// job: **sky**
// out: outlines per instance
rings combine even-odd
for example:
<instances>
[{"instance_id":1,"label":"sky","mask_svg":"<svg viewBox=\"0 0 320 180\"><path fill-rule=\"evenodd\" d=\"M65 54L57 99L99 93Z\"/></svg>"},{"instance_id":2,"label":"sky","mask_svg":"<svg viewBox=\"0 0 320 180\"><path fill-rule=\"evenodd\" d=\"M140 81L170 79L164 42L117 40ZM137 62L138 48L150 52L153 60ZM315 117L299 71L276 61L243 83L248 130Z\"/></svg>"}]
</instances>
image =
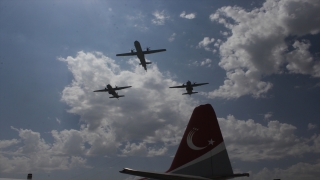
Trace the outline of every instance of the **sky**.
<instances>
[{"instance_id":1,"label":"sky","mask_svg":"<svg viewBox=\"0 0 320 180\"><path fill-rule=\"evenodd\" d=\"M165 172L170 166L194 107L210 103L215 109L233 169L235 173L250 173L248 180L281 178L314 180L320 177L320 0L202 1L125 1L61 0L45 1L12 1L2 0L0 4L0 178L26 178L27 173L33 173L33 179L94 180L132 180L136 177L118 173L124 167L147 171ZM116 54L130 52L137 39L143 48L160 49L166 48L166 52L146 55L146 60L152 62L147 72L140 66L137 57L117 57ZM104 88L108 84L115 86L133 86L118 93L125 98L109 99L108 93L94 93L95 90ZM186 90L168 88L188 82L210 83L193 89L200 93L189 96L182 95Z\"/></svg>"}]
</instances>

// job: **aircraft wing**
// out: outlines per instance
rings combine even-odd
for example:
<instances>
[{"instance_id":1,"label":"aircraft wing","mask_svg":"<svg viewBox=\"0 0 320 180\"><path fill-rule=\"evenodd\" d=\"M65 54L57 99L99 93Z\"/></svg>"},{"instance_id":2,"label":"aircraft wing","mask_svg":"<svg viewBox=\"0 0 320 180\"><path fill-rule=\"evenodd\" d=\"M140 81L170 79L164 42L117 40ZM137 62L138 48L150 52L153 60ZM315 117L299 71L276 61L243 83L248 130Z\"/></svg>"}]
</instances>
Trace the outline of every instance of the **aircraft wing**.
<instances>
[{"instance_id":1,"label":"aircraft wing","mask_svg":"<svg viewBox=\"0 0 320 180\"><path fill-rule=\"evenodd\" d=\"M153 50L143 51L143 54L150 54L160 52L166 51L166 49L160 49L156 50Z\"/></svg>"},{"instance_id":2,"label":"aircraft wing","mask_svg":"<svg viewBox=\"0 0 320 180\"><path fill-rule=\"evenodd\" d=\"M168 87L171 88L186 88L188 86L184 85L181 85L183 86L178 86Z\"/></svg>"},{"instance_id":3,"label":"aircraft wing","mask_svg":"<svg viewBox=\"0 0 320 180\"><path fill-rule=\"evenodd\" d=\"M92 92L107 92L109 90L105 88L106 89L96 90Z\"/></svg>"},{"instance_id":4,"label":"aircraft wing","mask_svg":"<svg viewBox=\"0 0 320 180\"><path fill-rule=\"evenodd\" d=\"M133 86L126 86L124 87L118 87L112 89L114 90L119 90L129 88Z\"/></svg>"},{"instance_id":5,"label":"aircraft wing","mask_svg":"<svg viewBox=\"0 0 320 180\"><path fill-rule=\"evenodd\" d=\"M133 175L138 176L155 179L162 180L173 180L171 179L180 180L217 180L228 179L232 178L245 176L249 177L249 174L247 173L238 174L234 174L223 176L218 176L210 178L200 177L202 176L185 175L181 174L165 173L159 173L143 171L139 171L127 168L125 168L121 171L118 171L121 173Z\"/></svg>"},{"instance_id":6,"label":"aircraft wing","mask_svg":"<svg viewBox=\"0 0 320 180\"><path fill-rule=\"evenodd\" d=\"M199 86L207 84L210 84L208 83L200 83L198 84L191 84L192 87Z\"/></svg>"},{"instance_id":7,"label":"aircraft wing","mask_svg":"<svg viewBox=\"0 0 320 180\"><path fill-rule=\"evenodd\" d=\"M128 53L116 54L116 56L133 56L138 54L135 52L132 52Z\"/></svg>"}]
</instances>

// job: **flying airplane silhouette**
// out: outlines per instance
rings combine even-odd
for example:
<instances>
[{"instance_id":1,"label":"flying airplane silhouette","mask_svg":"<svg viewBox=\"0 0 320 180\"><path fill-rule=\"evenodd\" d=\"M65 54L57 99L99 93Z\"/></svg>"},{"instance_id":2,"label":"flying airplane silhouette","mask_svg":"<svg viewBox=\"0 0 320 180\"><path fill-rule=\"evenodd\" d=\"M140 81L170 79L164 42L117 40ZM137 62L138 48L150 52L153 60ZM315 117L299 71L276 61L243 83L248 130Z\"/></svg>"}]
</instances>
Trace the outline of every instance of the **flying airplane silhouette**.
<instances>
[{"instance_id":1,"label":"flying airplane silhouette","mask_svg":"<svg viewBox=\"0 0 320 180\"><path fill-rule=\"evenodd\" d=\"M217 179L222 180L238 177L249 176L249 173L234 174L228 155L215 112L210 103L205 105L201 105L195 108L189 122L170 168L164 173L141 171L125 168L121 171L118 171L121 173L144 177L144 180L150 179L167 180L175 179L180 180L213 180Z\"/></svg>"},{"instance_id":2,"label":"flying airplane silhouette","mask_svg":"<svg viewBox=\"0 0 320 180\"><path fill-rule=\"evenodd\" d=\"M118 90L129 88L133 86L118 87L116 86L114 89L109 83L106 87L106 88L100 90L96 90L92 92L109 92L107 93L112 94L112 97L108 97L111 98L116 98L118 99L120 97L124 97L124 95L117 95L119 94L115 91Z\"/></svg>"},{"instance_id":3,"label":"flying airplane silhouette","mask_svg":"<svg viewBox=\"0 0 320 180\"><path fill-rule=\"evenodd\" d=\"M186 88L187 92L188 93L184 93L181 95L183 95L190 94L188 95L194 94L199 92L195 92L191 91L193 90L193 87L198 86L209 84L210 83L198 83L200 84L193 83L193 84L189 81L187 81L186 86L184 83L182 86L178 86L168 87L171 88Z\"/></svg>"},{"instance_id":4,"label":"flying airplane silhouette","mask_svg":"<svg viewBox=\"0 0 320 180\"><path fill-rule=\"evenodd\" d=\"M137 55L137 57L138 57L140 61L140 65L142 65L147 72L147 68L146 66L147 64L151 64L151 62L146 62L145 57L144 55L146 54L150 54L160 52L166 51L166 49L150 50L150 47L148 47L147 46L146 51L143 51L139 42L138 41L134 41L134 45L136 50L136 52L134 52L134 48L133 50L132 48L130 53L116 54L116 56L132 56Z\"/></svg>"}]
</instances>

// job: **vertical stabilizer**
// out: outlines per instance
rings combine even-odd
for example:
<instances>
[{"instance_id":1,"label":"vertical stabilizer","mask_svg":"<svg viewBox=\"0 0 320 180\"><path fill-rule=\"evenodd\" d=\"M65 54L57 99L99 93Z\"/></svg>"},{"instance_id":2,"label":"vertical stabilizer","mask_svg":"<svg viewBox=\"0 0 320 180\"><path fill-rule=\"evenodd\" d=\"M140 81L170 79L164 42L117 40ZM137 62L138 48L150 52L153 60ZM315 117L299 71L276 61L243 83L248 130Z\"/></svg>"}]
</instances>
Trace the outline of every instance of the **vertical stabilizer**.
<instances>
[{"instance_id":1,"label":"vertical stabilizer","mask_svg":"<svg viewBox=\"0 0 320 180\"><path fill-rule=\"evenodd\" d=\"M27 180L32 180L32 174L30 172L27 176Z\"/></svg>"},{"instance_id":2,"label":"vertical stabilizer","mask_svg":"<svg viewBox=\"0 0 320 180\"><path fill-rule=\"evenodd\" d=\"M195 108L191 117L180 144L170 168L167 173L181 174L205 177L209 178L219 176L226 176L233 175L233 171L230 162L221 132L216 115L214 110L210 104L205 104L207 105L202 105Z\"/></svg>"}]
</instances>

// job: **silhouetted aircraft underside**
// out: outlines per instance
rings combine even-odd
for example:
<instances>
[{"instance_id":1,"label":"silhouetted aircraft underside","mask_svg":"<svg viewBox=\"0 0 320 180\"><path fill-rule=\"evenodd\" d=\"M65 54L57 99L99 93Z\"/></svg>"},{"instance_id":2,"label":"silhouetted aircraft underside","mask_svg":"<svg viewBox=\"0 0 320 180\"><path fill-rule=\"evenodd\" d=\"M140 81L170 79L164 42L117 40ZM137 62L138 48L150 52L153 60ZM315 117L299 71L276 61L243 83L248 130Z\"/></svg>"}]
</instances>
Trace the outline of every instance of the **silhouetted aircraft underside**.
<instances>
[{"instance_id":1,"label":"silhouetted aircraft underside","mask_svg":"<svg viewBox=\"0 0 320 180\"><path fill-rule=\"evenodd\" d=\"M139 42L135 40L134 45L136 49L136 51L133 50L135 49L131 49L131 52L129 53L116 54L116 56L135 56L135 55L139 58L140 62L140 66L141 64L147 72L147 68L146 66L147 64L151 64L151 62L146 62L144 54L145 56L145 54L149 54L156 53L166 51L166 49L150 50L150 47L148 47L147 46L146 51L143 51Z\"/></svg>"}]
</instances>

